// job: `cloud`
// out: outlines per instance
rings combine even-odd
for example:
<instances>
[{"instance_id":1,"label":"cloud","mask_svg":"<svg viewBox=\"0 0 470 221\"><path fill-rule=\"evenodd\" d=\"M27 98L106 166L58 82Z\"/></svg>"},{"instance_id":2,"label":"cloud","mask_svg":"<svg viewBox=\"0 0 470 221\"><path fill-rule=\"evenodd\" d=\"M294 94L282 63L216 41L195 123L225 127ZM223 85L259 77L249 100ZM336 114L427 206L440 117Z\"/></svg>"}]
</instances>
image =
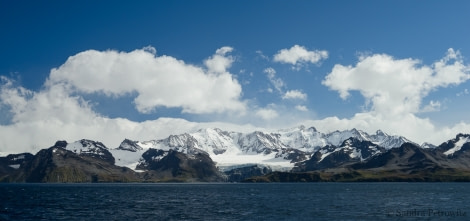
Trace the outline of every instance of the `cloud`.
<instances>
[{"instance_id":1,"label":"cloud","mask_svg":"<svg viewBox=\"0 0 470 221\"><path fill-rule=\"evenodd\" d=\"M470 129L470 125L464 123L450 127L436 128L429 119L418 118L415 114L422 112L439 110L441 103L433 100L422 108L421 102L430 92L438 89L460 84L470 79L470 68L463 63L463 59L459 52L449 49L444 57L430 65L424 65L417 59L397 59L385 54L368 55L361 57L355 66L345 66L338 64L334 66L331 72L327 75L322 83L330 89L338 92L342 99L347 99L350 95L349 91L358 91L365 98L366 106L371 107L363 113L358 113L349 119L340 119L336 117L331 117L313 122L320 128L331 130L357 128L363 128L370 131L381 129L395 134L406 135L409 139L419 142L429 141L438 144L460 132Z\"/></svg>"},{"instance_id":2,"label":"cloud","mask_svg":"<svg viewBox=\"0 0 470 221\"><path fill-rule=\"evenodd\" d=\"M269 80L276 90L280 93L282 93L283 89L285 86L285 84L283 80L279 78L276 77L276 72L273 68L269 67L264 70L264 73L266 73Z\"/></svg>"},{"instance_id":3,"label":"cloud","mask_svg":"<svg viewBox=\"0 0 470 221\"><path fill-rule=\"evenodd\" d=\"M148 52L154 55L156 55L157 52L155 48L149 45L149 46L144 47L143 50Z\"/></svg>"},{"instance_id":4,"label":"cloud","mask_svg":"<svg viewBox=\"0 0 470 221\"><path fill-rule=\"evenodd\" d=\"M246 107L244 102L240 100L242 88L238 82L227 70L231 65L234 59L225 55L233 50L230 46L217 49L216 54L204 61L208 71L200 67L188 64L169 56L155 56L147 51L151 49L131 51L133 52L102 51L88 50L68 58L64 64L57 68L53 68L45 85L48 89L59 85L70 93L76 92L90 94L99 93L112 97L117 97L128 94L136 94L134 101L136 109L142 113L149 113L155 111L158 107L181 108L183 112L196 114L207 113L220 113L230 111L243 112Z\"/></svg>"},{"instance_id":5,"label":"cloud","mask_svg":"<svg viewBox=\"0 0 470 221\"><path fill-rule=\"evenodd\" d=\"M470 94L469 90L468 89L464 89L463 91L456 94L456 96L459 96L457 97Z\"/></svg>"},{"instance_id":6,"label":"cloud","mask_svg":"<svg viewBox=\"0 0 470 221\"><path fill-rule=\"evenodd\" d=\"M316 64L320 62L320 61L328 58L328 52L324 50L320 51L321 50L308 51L305 47L297 45L295 45L289 49L283 49L279 51L278 52L278 53L274 55L274 61L277 62L290 64L295 66L298 65L309 63Z\"/></svg>"},{"instance_id":7,"label":"cloud","mask_svg":"<svg viewBox=\"0 0 470 221\"><path fill-rule=\"evenodd\" d=\"M360 61L354 66L335 65L332 71L326 77L322 84L333 90L337 91L342 99L346 99L349 95L349 91L358 90L365 98L367 103L372 104L371 111L380 114L396 116L402 114L415 113L419 112L422 98L428 95L431 91L441 87L446 87L450 85L456 85L470 79L469 68L465 66L459 52L449 49L445 57L430 66L421 65L420 61L413 59L397 59L385 54L378 54L360 58Z\"/></svg>"},{"instance_id":8,"label":"cloud","mask_svg":"<svg viewBox=\"0 0 470 221\"><path fill-rule=\"evenodd\" d=\"M219 49L217 49L215 54L204 62L205 64L208 68L210 73L217 73L221 74L226 73L226 70L231 67L232 62L233 63L234 59L230 56L226 56L226 54L232 52L233 48L225 46Z\"/></svg>"},{"instance_id":9,"label":"cloud","mask_svg":"<svg viewBox=\"0 0 470 221\"><path fill-rule=\"evenodd\" d=\"M286 88L286 84L284 82L281 78L276 77L276 72L273 68L269 67L264 70L265 71L263 72L267 74L267 77L270 82L274 87L278 93L282 94L282 99L291 99L306 100L308 95L304 93L299 90L290 90L284 93L284 88ZM273 91L270 87L266 90L270 93L274 92Z\"/></svg>"},{"instance_id":10,"label":"cloud","mask_svg":"<svg viewBox=\"0 0 470 221\"><path fill-rule=\"evenodd\" d=\"M308 108L306 106L302 105L296 105L295 108L296 109L300 111L306 112L307 110L308 112Z\"/></svg>"},{"instance_id":11,"label":"cloud","mask_svg":"<svg viewBox=\"0 0 470 221\"><path fill-rule=\"evenodd\" d=\"M276 110L269 108L262 108L256 111L256 115L260 117L265 120L271 120L278 117L279 115Z\"/></svg>"},{"instance_id":12,"label":"cloud","mask_svg":"<svg viewBox=\"0 0 470 221\"><path fill-rule=\"evenodd\" d=\"M264 60L265 60L269 61L269 57L265 55L264 54L261 50L257 50L255 53L261 58Z\"/></svg>"},{"instance_id":13,"label":"cloud","mask_svg":"<svg viewBox=\"0 0 470 221\"><path fill-rule=\"evenodd\" d=\"M307 98L307 94L304 93L298 90L291 90L287 91L283 96L282 99L293 99L306 100Z\"/></svg>"},{"instance_id":14,"label":"cloud","mask_svg":"<svg viewBox=\"0 0 470 221\"><path fill-rule=\"evenodd\" d=\"M438 101L433 101L431 100L428 105L424 106L420 112L434 112L439 111L441 107L441 103Z\"/></svg>"},{"instance_id":15,"label":"cloud","mask_svg":"<svg viewBox=\"0 0 470 221\"><path fill-rule=\"evenodd\" d=\"M86 122L91 117L97 117L98 115L93 112L89 104L79 96L71 96L62 86L57 86L49 87L47 91L34 92L21 87L12 87L8 85L2 85L0 98L2 105L8 105L13 116L12 123L40 122L45 120L63 122L76 122L74 123Z\"/></svg>"}]
</instances>

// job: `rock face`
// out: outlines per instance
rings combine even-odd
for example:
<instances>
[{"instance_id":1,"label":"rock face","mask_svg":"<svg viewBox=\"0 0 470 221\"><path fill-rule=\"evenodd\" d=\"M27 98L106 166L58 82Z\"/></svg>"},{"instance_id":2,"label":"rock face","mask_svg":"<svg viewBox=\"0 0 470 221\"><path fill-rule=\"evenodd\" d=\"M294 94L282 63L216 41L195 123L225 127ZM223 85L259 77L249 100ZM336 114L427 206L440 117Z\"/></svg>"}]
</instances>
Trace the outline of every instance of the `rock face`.
<instances>
[{"instance_id":1,"label":"rock face","mask_svg":"<svg viewBox=\"0 0 470 221\"><path fill-rule=\"evenodd\" d=\"M142 150L143 150L143 148L139 146L137 141L133 141L128 139L125 139L120 145L118 148L115 149L120 150L124 150L128 151L135 152Z\"/></svg>"},{"instance_id":2,"label":"rock face","mask_svg":"<svg viewBox=\"0 0 470 221\"><path fill-rule=\"evenodd\" d=\"M455 138L443 143L436 148L437 151L442 152L442 153L450 158L458 158L463 155L467 155L466 154L470 148L470 134L458 134Z\"/></svg>"},{"instance_id":3,"label":"rock face","mask_svg":"<svg viewBox=\"0 0 470 221\"><path fill-rule=\"evenodd\" d=\"M310 159L303 162L298 163L293 170L298 172L303 171L310 171L331 168L344 167L356 163L366 161L373 156L377 155L386 151L385 148L379 146L369 141L360 140L357 138L352 137L347 139L338 147L331 145L323 147L318 151L314 153Z\"/></svg>"},{"instance_id":4,"label":"rock face","mask_svg":"<svg viewBox=\"0 0 470 221\"><path fill-rule=\"evenodd\" d=\"M427 149L423 149L413 144L409 143L404 143L401 147L392 149L382 154L373 157L366 162L353 165L352 168L357 169L391 170L398 170L409 173L415 171L431 169L436 167L440 167L445 164L445 159L440 156L442 155L436 155L435 152L431 151Z\"/></svg>"},{"instance_id":5,"label":"rock face","mask_svg":"<svg viewBox=\"0 0 470 221\"><path fill-rule=\"evenodd\" d=\"M263 167L258 165L253 165L251 166L241 167L230 170L225 172L227 176L227 181L230 182L240 182L251 177L265 175L270 173L273 172L271 168L267 167Z\"/></svg>"},{"instance_id":6,"label":"rock face","mask_svg":"<svg viewBox=\"0 0 470 221\"><path fill-rule=\"evenodd\" d=\"M470 181L470 146L470 135L466 134L458 134L455 138L443 143L435 148L425 147L421 147L413 143L404 143L399 147L386 150L378 146L374 146L367 143L355 141L351 138L345 141L340 147L327 146L327 157L323 156L321 150L312 155L311 159L301 163L291 172L277 172L261 176L248 178L246 181L251 182L290 182L347 181L460 181ZM358 149L365 158L360 160L352 156L358 156L352 153L357 152ZM331 155L332 159L328 160Z\"/></svg>"},{"instance_id":7,"label":"rock face","mask_svg":"<svg viewBox=\"0 0 470 221\"><path fill-rule=\"evenodd\" d=\"M24 168L24 165L28 162L32 160L33 156L32 154L28 153L24 153L20 154L11 154L5 157L0 157L0 180L1 180L8 175L13 173L17 170Z\"/></svg>"},{"instance_id":8,"label":"rock face","mask_svg":"<svg viewBox=\"0 0 470 221\"><path fill-rule=\"evenodd\" d=\"M152 149L150 149L143 154L141 163L137 165L137 169L149 171L144 179L164 181L191 182L220 182L225 180L224 175L215 167L215 163L211 159L208 154L201 151L193 154L187 154L171 150L167 151Z\"/></svg>"},{"instance_id":9,"label":"rock face","mask_svg":"<svg viewBox=\"0 0 470 221\"><path fill-rule=\"evenodd\" d=\"M22 167L12 173L3 179L3 181L14 182L33 182L37 183L48 182L126 182L137 181L137 174L129 168L118 167L106 160L96 157L88 155L79 155L71 151L65 149L61 147L53 146L53 147L39 151L31 160L24 163Z\"/></svg>"},{"instance_id":10,"label":"rock face","mask_svg":"<svg viewBox=\"0 0 470 221\"><path fill-rule=\"evenodd\" d=\"M436 148L422 148L412 143L406 143L398 148L394 148L388 151L373 157L365 163L354 165L355 169L363 168L372 169L409 171L409 172L434 169L437 168L446 168L470 170L470 154L468 150L470 149L470 135L458 134L456 138L443 143Z\"/></svg>"}]
</instances>

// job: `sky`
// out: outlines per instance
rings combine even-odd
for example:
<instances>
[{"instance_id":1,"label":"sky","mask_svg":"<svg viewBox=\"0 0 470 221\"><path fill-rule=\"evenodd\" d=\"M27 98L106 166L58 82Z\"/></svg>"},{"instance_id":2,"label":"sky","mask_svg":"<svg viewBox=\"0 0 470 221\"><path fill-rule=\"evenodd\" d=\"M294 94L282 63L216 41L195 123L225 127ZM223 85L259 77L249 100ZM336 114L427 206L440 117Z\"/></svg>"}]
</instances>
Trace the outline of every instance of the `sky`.
<instances>
[{"instance_id":1,"label":"sky","mask_svg":"<svg viewBox=\"0 0 470 221\"><path fill-rule=\"evenodd\" d=\"M83 138L101 141L110 148L116 148L124 138L144 141L211 127L234 131L274 130L302 125L314 127L323 132L356 128L372 134L379 129L389 134L400 135L418 143L428 142L438 145L460 133L470 133L470 28L470 1L374 1L370 0L348 1L140 1L20 1L0 0L0 153L34 152L53 145L57 140L75 141Z\"/></svg>"}]
</instances>

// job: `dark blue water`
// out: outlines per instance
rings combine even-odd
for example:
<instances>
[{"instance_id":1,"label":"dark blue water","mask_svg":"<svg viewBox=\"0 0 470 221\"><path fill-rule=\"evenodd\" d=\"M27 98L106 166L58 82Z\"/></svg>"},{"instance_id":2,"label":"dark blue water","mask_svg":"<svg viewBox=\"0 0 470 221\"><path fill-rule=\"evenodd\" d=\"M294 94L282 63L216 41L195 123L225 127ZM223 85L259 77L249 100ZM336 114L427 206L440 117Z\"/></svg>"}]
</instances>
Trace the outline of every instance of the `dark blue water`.
<instances>
[{"instance_id":1,"label":"dark blue water","mask_svg":"<svg viewBox=\"0 0 470 221\"><path fill-rule=\"evenodd\" d=\"M275 183L271 184L0 184L0 220L470 220L470 183L301 183Z\"/></svg>"}]
</instances>

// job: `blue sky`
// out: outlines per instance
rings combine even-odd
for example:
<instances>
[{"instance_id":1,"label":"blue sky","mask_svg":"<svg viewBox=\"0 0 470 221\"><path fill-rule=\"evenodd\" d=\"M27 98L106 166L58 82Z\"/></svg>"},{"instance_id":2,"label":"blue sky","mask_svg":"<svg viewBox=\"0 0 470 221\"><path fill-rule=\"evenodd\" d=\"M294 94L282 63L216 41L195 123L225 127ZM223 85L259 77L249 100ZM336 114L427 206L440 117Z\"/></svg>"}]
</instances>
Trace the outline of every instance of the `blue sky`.
<instances>
[{"instance_id":1,"label":"blue sky","mask_svg":"<svg viewBox=\"0 0 470 221\"><path fill-rule=\"evenodd\" d=\"M326 131L358 128L371 133L380 128L391 134L400 134L418 142L430 141L438 144L454 136L456 132L470 133L469 59L470 53L470 3L466 1L186 1L142 1L130 3L115 1L85 1L75 2L53 1L0 1L0 73L2 77L0 102L2 140L0 144L0 152L10 152L12 142L21 149L32 150L52 144L56 140L90 138L107 142L112 146L126 138L141 140L163 137L171 132L179 132L205 126L220 126L229 129L278 128L304 124ZM33 134L27 139L17 139L26 133ZM178 70L172 75L167 70Z\"/></svg>"}]
</instances>

